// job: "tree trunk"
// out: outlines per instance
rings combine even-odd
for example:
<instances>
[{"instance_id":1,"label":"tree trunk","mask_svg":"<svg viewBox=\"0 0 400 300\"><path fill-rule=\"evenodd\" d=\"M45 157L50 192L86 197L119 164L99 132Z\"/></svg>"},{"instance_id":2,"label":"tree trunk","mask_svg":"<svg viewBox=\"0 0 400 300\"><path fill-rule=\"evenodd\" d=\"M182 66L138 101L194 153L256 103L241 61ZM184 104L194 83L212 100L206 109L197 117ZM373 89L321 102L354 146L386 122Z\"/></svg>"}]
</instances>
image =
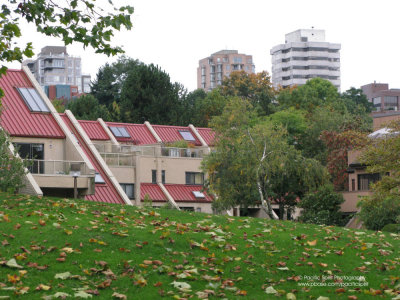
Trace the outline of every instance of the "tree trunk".
<instances>
[{"instance_id":1,"label":"tree trunk","mask_svg":"<svg viewBox=\"0 0 400 300\"><path fill-rule=\"evenodd\" d=\"M272 209L272 207L270 201L265 199L259 178L257 178L257 185L260 197L261 203L261 205L264 211L269 219L278 219L277 215L275 213Z\"/></svg>"}]
</instances>

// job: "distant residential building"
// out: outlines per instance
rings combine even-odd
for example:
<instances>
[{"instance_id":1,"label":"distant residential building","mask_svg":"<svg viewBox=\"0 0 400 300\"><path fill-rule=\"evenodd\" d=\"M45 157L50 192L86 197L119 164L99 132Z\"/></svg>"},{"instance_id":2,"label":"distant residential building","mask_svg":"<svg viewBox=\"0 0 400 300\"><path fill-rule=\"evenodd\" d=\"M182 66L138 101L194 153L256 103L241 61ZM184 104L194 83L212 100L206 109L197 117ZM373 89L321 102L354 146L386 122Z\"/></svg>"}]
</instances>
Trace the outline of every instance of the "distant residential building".
<instances>
[{"instance_id":1,"label":"distant residential building","mask_svg":"<svg viewBox=\"0 0 400 300\"><path fill-rule=\"evenodd\" d=\"M325 31L314 29L300 29L285 35L285 43L277 45L270 50L272 57L272 81L275 86L287 87L297 85L303 85L311 78L319 77L328 80L340 90L340 53L341 45L337 43L330 43L325 41Z\"/></svg>"},{"instance_id":2,"label":"distant residential building","mask_svg":"<svg viewBox=\"0 0 400 300\"><path fill-rule=\"evenodd\" d=\"M207 91L211 90L221 84L225 76L229 77L232 71L240 71L242 70L250 74L255 72L255 64L254 66L252 55L239 54L237 50L222 50L214 53L210 56L199 61L199 66L197 70L197 87L203 89Z\"/></svg>"},{"instance_id":3,"label":"distant residential building","mask_svg":"<svg viewBox=\"0 0 400 300\"><path fill-rule=\"evenodd\" d=\"M83 75L81 69L81 58L72 56L69 55L65 46L47 46L42 48L36 60L31 59L23 61L23 66L28 66L30 70L34 75L39 84L45 89L45 86L64 85L78 86L78 93L86 93L90 92L90 75Z\"/></svg>"},{"instance_id":4,"label":"distant residential building","mask_svg":"<svg viewBox=\"0 0 400 300\"><path fill-rule=\"evenodd\" d=\"M59 99L63 99L65 104L66 103L73 98L79 96L78 88L77 86L69 85L49 85L51 86L46 86L45 85L44 90L47 96L50 100Z\"/></svg>"},{"instance_id":5,"label":"distant residential building","mask_svg":"<svg viewBox=\"0 0 400 300\"><path fill-rule=\"evenodd\" d=\"M376 83L374 82L360 87L363 92L367 97L369 101L373 103L375 109L374 112L398 111L399 107L400 89L389 89L389 85L386 83Z\"/></svg>"}]
</instances>

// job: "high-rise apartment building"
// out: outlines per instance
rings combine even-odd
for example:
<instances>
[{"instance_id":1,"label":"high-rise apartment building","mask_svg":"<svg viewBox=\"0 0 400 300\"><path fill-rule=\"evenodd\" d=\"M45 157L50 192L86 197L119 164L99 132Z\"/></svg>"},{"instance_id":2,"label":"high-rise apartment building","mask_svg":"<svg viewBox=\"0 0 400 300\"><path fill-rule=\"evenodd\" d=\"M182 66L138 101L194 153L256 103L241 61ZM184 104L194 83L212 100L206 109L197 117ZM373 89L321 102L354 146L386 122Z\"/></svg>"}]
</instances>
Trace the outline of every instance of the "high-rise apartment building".
<instances>
[{"instance_id":1,"label":"high-rise apartment building","mask_svg":"<svg viewBox=\"0 0 400 300\"><path fill-rule=\"evenodd\" d=\"M272 58L272 81L275 86L279 85L283 87L298 85L302 85L306 83L308 79L319 77L328 80L340 90L340 53L341 45L336 43L329 43L325 41L325 31L313 29L300 29L285 35L285 43L273 47L270 51Z\"/></svg>"},{"instance_id":2,"label":"high-rise apartment building","mask_svg":"<svg viewBox=\"0 0 400 300\"><path fill-rule=\"evenodd\" d=\"M69 55L65 46L47 46L42 48L36 60L31 60L31 59L23 61L23 65L28 67L42 87L57 85L65 85L78 86L78 93L86 93L90 92L90 88L88 80L90 84L90 75L82 75L81 68L81 57L74 57Z\"/></svg>"},{"instance_id":3,"label":"high-rise apartment building","mask_svg":"<svg viewBox=\"0 0 400 300\"><path fill-rule=\"evenodd\" d=\"M239 54L237 50L222 50L215 53L211 54L211 56L200 60L199 62L199 66L197 70L197 87L203 89L207 91L211 90L221 84L225 76L229 77L230 73L234 71L238 71L242 70L248 73L255 73L255 67L253 63L252 55Z\"/></svg>"}]
</instances>

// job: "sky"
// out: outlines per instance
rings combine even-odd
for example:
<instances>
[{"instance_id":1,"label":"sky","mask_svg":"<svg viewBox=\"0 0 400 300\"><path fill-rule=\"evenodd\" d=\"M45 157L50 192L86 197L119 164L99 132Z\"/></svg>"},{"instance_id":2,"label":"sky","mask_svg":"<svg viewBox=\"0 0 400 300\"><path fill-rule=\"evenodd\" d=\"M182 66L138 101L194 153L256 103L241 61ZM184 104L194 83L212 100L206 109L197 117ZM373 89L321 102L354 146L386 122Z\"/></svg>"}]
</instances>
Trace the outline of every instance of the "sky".
<instances>
[{"instance_id":1,"label":"sky","mask_svg":"<svg viewBox=\"0 0 400 300\"><path fill-rule=\"evenodd\" d=\"M133 27L131 31L117 32L112 41L114 45L122 46L126 55L148 64L152 63L158 65L170 75L172 81L180 82L190 91L197 88L197 69L199 60L209 56L213 53L224 49L237 50L241 53L252 55L257 72L266 71L271 73L271 57L269 51L273 46L284 43L285 34L300 29L325 29L326 42L341 43L341 90L344 91L353 86L358 88L362 85L374 82L389 83L389 88L400 88L400 28L398 20L400 0L334 0L284 0L248 0L244 1L234 0L112 0L116 6L129 4L134 7L135 11L132 17ZM91 75L94 81L98 69L106 63L113 63L117 58L95 53L91 48L84 49L80 44L68 45L67 51L70 55L82 57L82 72ZM32 41L35 53L39 53L43 46L61 46L62 42L55 38L50 38L36 32L33 26L25 24L21 19L22 36L21 42ZM20 64L14 63L8 67L20 68Z\"/></svg>"}]
</instances>

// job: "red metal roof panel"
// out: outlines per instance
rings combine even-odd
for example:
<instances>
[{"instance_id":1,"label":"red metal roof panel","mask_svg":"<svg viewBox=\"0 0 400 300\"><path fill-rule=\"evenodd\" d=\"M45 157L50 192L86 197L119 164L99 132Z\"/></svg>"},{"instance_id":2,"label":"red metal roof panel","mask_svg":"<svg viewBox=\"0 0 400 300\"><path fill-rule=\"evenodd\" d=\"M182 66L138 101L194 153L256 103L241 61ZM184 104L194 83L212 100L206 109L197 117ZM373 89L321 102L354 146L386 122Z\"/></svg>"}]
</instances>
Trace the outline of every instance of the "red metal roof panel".
<instances>
[{"instance_id":1,"label":"red metal roof panel","mask_svg":"<svg viewBox=\"0 0 400 300\"><path fill-rule=\"evenodd\" d=\"M156 144L157 142L155 138L144 124L119 123L115 122L107 122L105 123L109 126L118 127L125 127L131 137L130 138L116 137L117 140L121 142L130 143L137 145L145 145Z\"/></svg>"},{"instance_id":2,"label":"red metal roof panel","mask_svg":"<svg viewBox=\"0 0 400 300\"><path fill-rule=\"evenodd\" d=\"M112 203L121 204L121 200L119 196L117 196L113 190L109 185L105 184L95 184L95 194L91 195L86 195L85 198L87 200L99 202Z\"/></svg>"},{"instance_id":3,"label":"red metal roof panel","mask_svg":"<svg viewBox=\"0 0 400 300\"><path fill-rule=\"evenodd\" d=\"M157 184L145 183L141 183L141 193L140 197L142 202L147 194L148 195L152 201L159 202L166 202L167 200L166 196L164 194L161 189Z\"/></svg>"},{"instance_id":4,"label":"red metal roof panel","mask_svg":"<svg viewBox=\"0 0 400 300\"><path fill-rule=\"evenodd\" d=\"M212 198L204 191L202 191L203 186L199 185L194 185L172 184L164 184L165 187L172 197L176 202L212 202ZM201 190L203 194L204 194L205 198L197 198L194 196L193 191L198 191L199 193Z\"/></svg>"},{"instance_id":5,"label":"red metal roof panel","mask_svg":"<svg viewBox=\"0 0 400 300\"><path fill-rule=\"evenodd\" d=\"M70 120L66 114L60 114L61 118L78 140L79 144L94 167L96 171L100 174L105 182L104 184L95 184L95 195L86 195L85 199L99 202L114 203L125 204L124 200L121 197L104 170L101 165L92 152L88 145L84 141L84 139L80 136L78 132L74 127Z\"/></svg>"},{"instance_id":6,"label":"red metal roof panel","mask_svg":"<svg viewBox=\"0 0 400 300\"><path fill-rule=\"evenodd\" d=\"M110 140L109 136L107 134L101 125L98 121L80 120L79 121L79 122L82 127L85 131L88 136L91 140Z\"/></svg>"},{"instance_id":7,"label":"red metal roof panel","mask_svg":"<svg viewBox=\"0 0 400 300\"><path fill-rule=\"evenodd\" d=\"M195 135L190 129L189 127L178 126L156 125L152 125L152 126L155 131L159 136L164 143L169 143L184 140L182 136L179 132L180 131L188 131L192 134L195 139L195 143L193 143L197 146L201 146L202 145Z\"/></svg>"},{"instance_id":8,"label":"red metal roof panel","mask_svg":"<svg viewBox=\"0 0 400 300\"><path fill-rule=\"evenodd\" d=\"M36 137L53 138L66 138L62 130L54 118L50 113L31 112L17 90L16 87L35 88L29 79L23 70L8 70L6 74L0 77L0 86L3 90L5 94L1 100L2 104L2 110L0 124L11 136Z\"/></svg>"},{"instance_id":9,"label":"red metal roof panel","mask_svg":"<svg viewBox=\"0 0 400 300\"><path fill-rule=\"evenodd\" d=\"M199 133L201 136L209 146L214 146L215 144L215 132L210 128L196 128Z\"/></svg>"}]
</instances>

